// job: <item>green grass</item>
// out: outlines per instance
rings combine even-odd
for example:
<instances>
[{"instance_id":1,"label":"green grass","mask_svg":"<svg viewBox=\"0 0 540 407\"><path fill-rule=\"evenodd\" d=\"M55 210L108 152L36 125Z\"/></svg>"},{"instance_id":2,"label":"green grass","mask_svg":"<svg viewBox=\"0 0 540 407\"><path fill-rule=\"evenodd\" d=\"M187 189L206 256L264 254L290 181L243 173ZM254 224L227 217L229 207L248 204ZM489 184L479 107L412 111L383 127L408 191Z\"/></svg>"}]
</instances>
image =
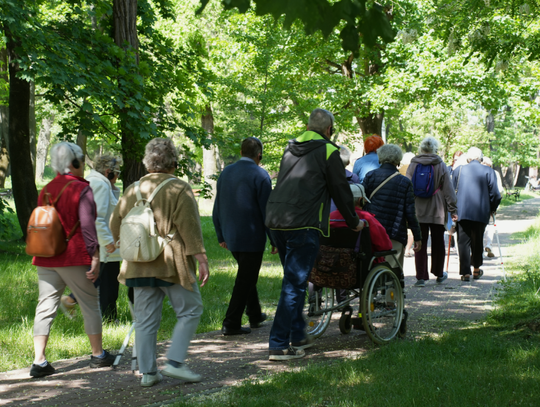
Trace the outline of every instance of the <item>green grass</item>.
<instances>
[{"instance_id":1,"label":"green grass","mask_svg":"<svg viewBox=\"0 0 540 407\"><path fill-rule=\"evenodd\" d=\"M33 360L33 324L38 295L37 273L35 267L31 265L31 257L25 254L24 244L20 242L0 242L0 372L29 366ZM218 245L210 217L202 217L201 222L210 265L210 280L201 290L204 307L204 311L197 332L207 332L220 329L228 304L236 275L236 264L230 253ZM59 311L52 328L46 355L50 361L80 356L89 354L90 349L80 313L71 321ZM264 263L258 283L259 295L263 312L270 314L274 312L280 292L282 272L277 255L273 257L268 251L263 258ZM121 285L118 305L120 325L104 324L103 337L104 349L119 349L131 323L127 297L127 288ZM172 308L165 298L161 326L158 332L158 340L169 340L176 321ZM249 323L245 315L243 323Z\"/></svg>"},{"instance_id":2,"label":"green grass","mask_svg":"<svg viewBox=\"0 0 540 407\"><path fill-rule=\"evenodd\" d=\"M518 260L506 266L510 276L497 292L494 310L479 324L455 320L448 314L441 335L424 336L418 339L393 341L389 345L372 349L356 359L332 360L313 364L284 373L262 376L218 393L191 397L173 405L177 407L202 405L207 406L394 406L537 406L540 398L540 272L540 217L534 226L518 236L525 242L514 247Z\"/></svg>"}]
</instances>

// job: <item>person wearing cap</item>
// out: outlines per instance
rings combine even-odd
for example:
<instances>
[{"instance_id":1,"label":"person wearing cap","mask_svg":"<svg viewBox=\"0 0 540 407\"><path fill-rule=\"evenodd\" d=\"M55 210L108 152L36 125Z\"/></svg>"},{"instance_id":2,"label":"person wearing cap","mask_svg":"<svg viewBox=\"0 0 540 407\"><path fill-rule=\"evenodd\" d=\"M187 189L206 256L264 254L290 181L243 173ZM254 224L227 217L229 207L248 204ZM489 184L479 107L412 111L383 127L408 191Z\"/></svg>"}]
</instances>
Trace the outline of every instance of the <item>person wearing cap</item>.
<instances>
[{"instance_id":1,"label":"person wearing cap","mask_svg":"<svg viewBox=\"0 0 540 407\"><path fill-rule=\"evenodd\" d=\"M385 229L392 242L392 248L397 251L397 257L399 264L395 264L394 256L388 256L387 260L392 267L403 267L405 247L407 242L407 228L411 229L414 237L414 252L419 251L422 245L420 228L416 214L415 204L412 181L399 173L396 167L400 165L403 154L399 146L392 144L387 144L380 147L377 151L381 167L368 173L363 182L366 194L371 202L366 204L365 210L374 214Z\"/></svg>"},{"instance_id":2,"label":"person wearing cap","mask_svg":"<svg viewBox=\"0 0 540 407\"><path fill-rule=\"evenodd\" d=\"M265 226L266 205L272 189L269 174L259 166L262 159L263 146L261 141L255 137L249 137L242 141L240 160L226 167L218 178L212 217L218 241L221 247L230 251L238 265L237 275L229 304L222 326L222 335L238 335L251 333L251 328L259 328L267 316L261 310L256 286L267 240L267 230ZM249 318L250 328L241 326L244 310ZM272 242L272 254L278 253Z\"/></svg>"},{"instance_id":3,"label":"person wearing cap","mask_svg":"<svg viewBox=\"0 0 540 407\"><path fill-rule=\"evenodd\" d=\"M426 282L429 278L427 244L429 235L431 235L431 272L436 278L438 284L443 283L448 277L448 273L444 271L445 249L445 241L444 237L447 220L447 214L450 213L453 221L457 221L456 195L450 178L450 174L447 166L438 154L440 142L431 136L427 136L421 142L419 148L419 154L412 159L406 174L407 178L412 179L419 164L432 167L435 192L431 197L415 197L416 214L420 225L422 236L422 249L415 253L416 279L415 287L424 287Z\"/></svg>"},{"instance_id":4,"label":"person wearing cap","mask_svg":"<svg viewBox=\"0 0 540 407\"><path fill-rule=\"evenodd\" d=\"M364 140L364 156L357 159L355 163L353 168L353 172L358 178L358 183L362 183L367 173L380 167L379 159L377 155L377 151L384 143L381 137L377 135L373 135L368 137Z\"/></svg>"},{"instance_id":5,"label":"person wearing cap","mask_svg":"<svg viewBox=\"0 0 540 407\"><path fill-rule=\"evenodd\" d=\"M471 147L467 153L468 164L458 167L454 170L453 179L454 188L457 192L458 211L457 228L457 238L459 257L461 281L470 281L472 264L473 270L473 279L480 279L484 273L481 267L483 263L483 237L486 226L489 222L490 216L495 213L501 200L501 195L497 186L496 176L492 168L481 164L483 157L482 151L476 147Z\"/></svg>"},{"instance_id":6,"label":"person wearing cap","mask_svg":"<svg viewBox=\"0 0 540 407\"><path fill-rule=\"evenodd\" d=\"M375 217L374 215L362 209L366 202L370 204L370 200L367 197L363 186L359 184L350 184L350 188L353 195L355 206L355 211L361 221L365 223L365 226L369 227L373 252L380 251L392 250L392 243L385 229ZM346 225L340 212L337 210L330 213L330 228L344 228Z\"/></svg>"}]
</instances>

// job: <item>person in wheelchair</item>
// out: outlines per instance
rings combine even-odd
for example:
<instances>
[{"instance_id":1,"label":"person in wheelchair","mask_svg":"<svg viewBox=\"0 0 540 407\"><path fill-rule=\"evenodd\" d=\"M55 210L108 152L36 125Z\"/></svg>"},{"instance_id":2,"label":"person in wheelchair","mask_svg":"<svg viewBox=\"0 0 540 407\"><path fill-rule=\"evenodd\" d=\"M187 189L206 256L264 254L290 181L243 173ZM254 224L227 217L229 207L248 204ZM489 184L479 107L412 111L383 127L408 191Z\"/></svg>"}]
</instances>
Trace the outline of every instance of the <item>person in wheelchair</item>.
<instances>
[{"instance_id":1,"label":"person in wheelchair","mask_svg":"<svg viewBox=\"0 0 540 407\"><path fill-rule=\"evenodd\" d=\"M355 211L361 221L365 222L365 227L369 227L369 231L371 238L371 251L374 252L392 250L392 243L385 229L375 217L373 214L363 210L364 204L369 201L365 193L364 187L360 184L350 184L350 188L353 195L355 207ZM331 230L330 239L332 239L332 229L348 228L341 213L337 210L330 213L330 226ZM322 288L310 282L308 287L309 291L309 302L313 304L316 300L315 296ZM340 289L336 291L336 300L338 304L343 302L347 299L348 293L348 289ZM356 237L351 242L347 242L347 246L355 247ZM384 256L374 260L374 263L380 263L384 261Z\"/></svg>"}]
</instances>

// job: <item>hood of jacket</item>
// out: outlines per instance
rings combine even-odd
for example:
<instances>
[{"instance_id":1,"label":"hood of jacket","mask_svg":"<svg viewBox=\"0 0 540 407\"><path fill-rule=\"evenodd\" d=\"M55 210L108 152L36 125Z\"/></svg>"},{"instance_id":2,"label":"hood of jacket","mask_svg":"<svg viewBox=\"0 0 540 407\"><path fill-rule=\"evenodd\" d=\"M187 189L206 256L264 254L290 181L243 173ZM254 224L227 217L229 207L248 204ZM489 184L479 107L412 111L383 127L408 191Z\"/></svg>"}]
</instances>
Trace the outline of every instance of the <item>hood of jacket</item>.
<instances>
[{"instance_id":1,"label":"hood of jacket","mask_svg":"<svg viewBox=\"0 0 540 407\"><path fill-rule=\"evenodd\" d=\"M442 161L441 157L436 154L423 154L415 156L413 159L412 157L411 163L415 163L425 165L436 165L442 162Z\"/></svg>"},{"instance_id":2,"label":"hood of jacket","mask_svg":"<svg viewBox=\"0 0 540 407\"><path fill-rule=\"evenodd\" d=\"M301 157L305 155L318 148L328 145L328 143L339 149L336 145L326 138L318 133L308 130L300 136L295 139L289 141L288 148L290 153L297 157Z\"/></svg>"}]
</instances>

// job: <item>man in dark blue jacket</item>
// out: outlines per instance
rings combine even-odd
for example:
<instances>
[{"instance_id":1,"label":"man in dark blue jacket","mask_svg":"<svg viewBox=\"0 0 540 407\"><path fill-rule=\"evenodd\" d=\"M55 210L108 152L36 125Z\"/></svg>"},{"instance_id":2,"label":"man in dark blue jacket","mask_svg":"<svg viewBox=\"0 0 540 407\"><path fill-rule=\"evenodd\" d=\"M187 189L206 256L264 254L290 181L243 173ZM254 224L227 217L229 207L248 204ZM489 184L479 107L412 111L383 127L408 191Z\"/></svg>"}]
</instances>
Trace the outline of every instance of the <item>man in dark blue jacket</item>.
<instances>
[{"instance_id":1,"label":"man in dark blue jacket","mask_svg":"<svg viewBox=\"0 0 540 407\"><path fill-rule=\"evenodd\" d=\"M484 274L480 267L483 263L483 237L485 228L489 221L491 214L495 213L501 200L501 195L498 189L496 176L492 168L481 164L483 156L482 152L479 148L471 147L467 153L468 164L459 167L454 170L453 179L454 186L457 192L458 213L457 230L457 237L460 265L460 273L462 281L470 281L471 269L471 262L473 267L473 278L478 279Z\"/></svg>"},{"instance_id":2,"label":"man in dark blue jacket","mask_svg":"<svg viewBox=\"0 0 540 407\"><path fill-rule=\"evenodd\" d=\"M277 183L269 198L266 223L271 230L272 239L278 249L284 272L281 293L269 339L269 360L276 361L305 357L304 349L312 345L311 339L306 337L303 310L307 282L319 249L319 233L329 236L330 197L334 201L349 227L359 232L364 226L356 214L351 191L345 175L345 171L337 146L330 141L333 130L334 117L328 110L316 109L310 115L307 131L297 138L289 141L282 158Z\"/></svg>"},{"instance_id":3,"label":"man in dark blue jacket","mask_svg":"<svg viewBox=\"0 0 540 407\"><path fill-rule=\"evenodd\" d=\"M266 314L262 313L256 286L266 244L267 231L265 227L265 218L267 201L272 189L270 177L266 171L259 166L262 156L263 145L257 137L249 137L244 140L241 147L242 158L237 162L226 167L218 179L216 197L213 210L213 221L220 246L231 251L238 264L238 271L229 306L223 323L222 330L223 335L232 335L247 334L251 332L250 328L241 326L242 316L245 310L250 322L251 328L258 328L266 318ZM274 248L271 253L277 253Z\"/></svg>"}]
</instances>

